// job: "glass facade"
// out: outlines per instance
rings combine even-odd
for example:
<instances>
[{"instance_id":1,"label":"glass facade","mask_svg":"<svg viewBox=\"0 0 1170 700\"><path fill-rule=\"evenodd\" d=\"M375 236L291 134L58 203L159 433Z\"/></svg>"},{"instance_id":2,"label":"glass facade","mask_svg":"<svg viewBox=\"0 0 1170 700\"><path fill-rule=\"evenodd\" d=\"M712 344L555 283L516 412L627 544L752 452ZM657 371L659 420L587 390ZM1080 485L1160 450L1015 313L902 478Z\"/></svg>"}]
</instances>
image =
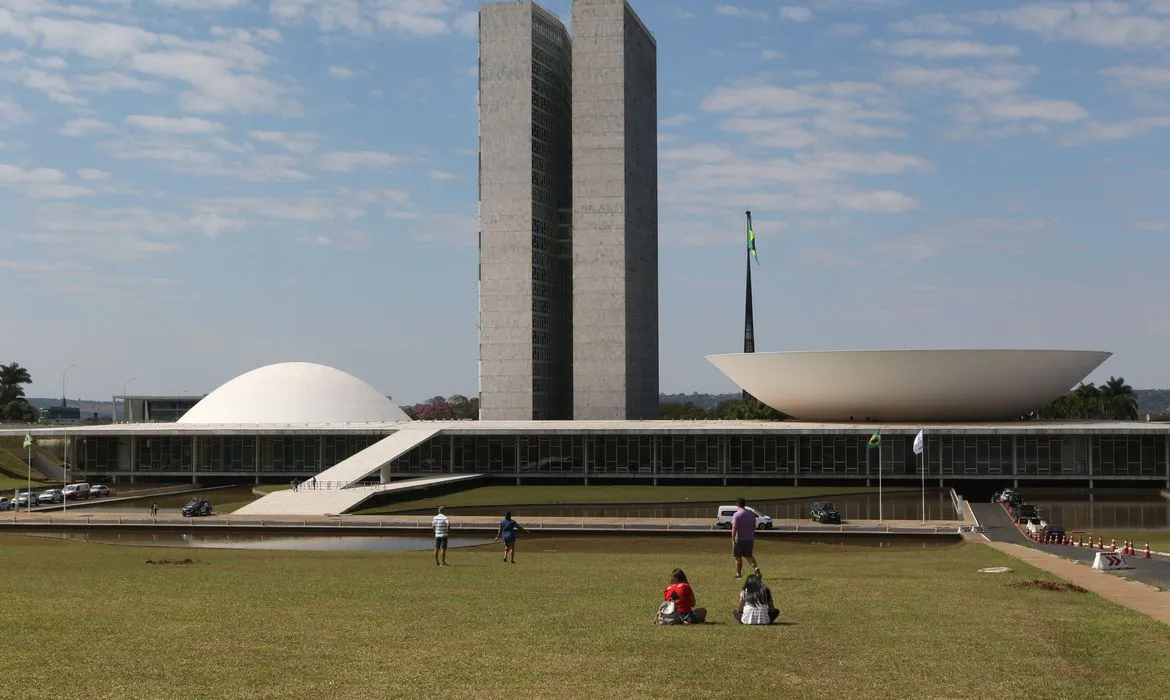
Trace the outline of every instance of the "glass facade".
<instances>
[{"instance_id":1,"label":"glass facade","mask_svg":"<svg viewBox=\"0 0 1170 700\"><path fill-rule=\"evenodd\" d=\"M563 431L474 434L441 433L390 462L392 475L475 473L524 476L711 477L832 477L860 479L877 477L879 450L867 447L869 433L718 433L709 431L645 433L576 433ZM1047 434L937 433L927 436L925 461L927 477L949 479L1000 477L1029 478L1168 480L1168 434ZM178 475L203 474L286 474L306 477L328 468L380 441L384 434L149 436L126 436L94 436L76 439L74 459L89 473ZM884 478L918 477L919 459L912 449L913 435L883 435L880 456Z\"/></svg>"}]
</instances>

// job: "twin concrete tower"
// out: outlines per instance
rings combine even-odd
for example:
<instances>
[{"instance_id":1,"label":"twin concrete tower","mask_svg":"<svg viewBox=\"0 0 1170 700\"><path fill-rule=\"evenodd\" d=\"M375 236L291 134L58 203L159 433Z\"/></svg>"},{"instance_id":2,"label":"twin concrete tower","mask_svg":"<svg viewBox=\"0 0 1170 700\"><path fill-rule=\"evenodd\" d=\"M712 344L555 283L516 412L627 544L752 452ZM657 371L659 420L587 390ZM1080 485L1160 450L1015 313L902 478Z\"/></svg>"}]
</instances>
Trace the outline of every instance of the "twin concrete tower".
<instances>
[{"instance_id":1,"label":"twin concrete tower","mask_svg":"<svg viewBox=\"0 0 1170 700\"><path fill-rule=\"evenodd\" d=\"M625 0L572 0L572 37L557 17L530 1L482 4L479 15L479 367L480 417L484 420L611 420L657 418L659 401L658 342L657 72L655 40Z\"/></svg>"}]
</instances>

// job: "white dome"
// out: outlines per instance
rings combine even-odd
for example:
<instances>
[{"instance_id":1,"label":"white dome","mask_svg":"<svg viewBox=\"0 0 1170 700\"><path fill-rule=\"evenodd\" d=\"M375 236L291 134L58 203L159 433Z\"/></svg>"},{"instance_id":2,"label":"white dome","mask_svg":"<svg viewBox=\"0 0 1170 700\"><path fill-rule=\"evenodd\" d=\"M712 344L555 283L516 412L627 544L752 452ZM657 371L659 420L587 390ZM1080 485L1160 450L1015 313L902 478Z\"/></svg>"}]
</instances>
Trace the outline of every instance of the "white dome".
<instances>
[{"instance_id":1,"label":"white dome","mask_svg":"<svg viewBox=\"0 0 1170 700\"><path fill-rule=\"evenodd\" d=\"M950 421L1015 419L1061 396L1111 356L1110 352L1051 350L872 350L740 353L707 356L710 361L749 394L775 409L802 420L823 421L869 420L882 421Z\"/></svg>"},{"instance_id":2,"label":"white dome","mask_svg":"<svg viewBox=\"0 0 1170 700\"><path fill-rule=\"evenodd\" d=\"M302 424L335 423L376 423L406 421L410 418L387 397L368 384L345 372L316 363L290 362L269 365L248 372L225 383L205 397L177 422L187 424Z\"/></svg>"}]
</instances>

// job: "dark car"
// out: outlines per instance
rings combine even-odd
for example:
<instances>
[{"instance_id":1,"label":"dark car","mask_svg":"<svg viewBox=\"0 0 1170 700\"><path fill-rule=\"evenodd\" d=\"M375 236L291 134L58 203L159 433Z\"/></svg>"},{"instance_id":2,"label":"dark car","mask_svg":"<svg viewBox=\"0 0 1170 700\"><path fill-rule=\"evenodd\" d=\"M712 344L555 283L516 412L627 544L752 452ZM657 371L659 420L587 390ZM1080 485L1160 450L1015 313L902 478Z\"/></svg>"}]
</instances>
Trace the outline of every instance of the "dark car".
<instances>
[{"instance_id":1,"label":"dark car","mask_svg":"<svg viewBox=\"0 0 1170 700\"><path fill-rule=\"evenodd\" d=\"M193 499L181 507L181 514L186 517L208 516L212 515L212 507L210 502L206 499Z\"/></svg>"},{"instance_id":2,"label":"dark car","mask_svg":"<svg viewBox=\"0 0 1170 700\"><path fill-rule=\"evenodd\" d=\"M840 512L831 502L817 502L812 504L811 513L811 517L813 521L823 523L841 524L841 519Z\"/></svg>"},{"instance_id":3,"label":"dark car","mask_svg":"<svg viewBox=\"0 0 1170 700\"><path fill-rule=\"evenodd\" d=\"M1025 504L1021 504L1013 510L1013 517L1017 523L1022 523L1027 522L1028 519L1040 517L1036 506Z\"/></svg>"},{"instance_id":4,"label":"dark car","mask_svg":"<svg viewBox=\"0 0 1170 700\"><path fill-rule=\"evenodd\" d=\"M1058 525L1047 525L1041 533L1041 540L1044 542L1060 543L1066 536L1064 528Z\"/></svg>"}]
</instances>

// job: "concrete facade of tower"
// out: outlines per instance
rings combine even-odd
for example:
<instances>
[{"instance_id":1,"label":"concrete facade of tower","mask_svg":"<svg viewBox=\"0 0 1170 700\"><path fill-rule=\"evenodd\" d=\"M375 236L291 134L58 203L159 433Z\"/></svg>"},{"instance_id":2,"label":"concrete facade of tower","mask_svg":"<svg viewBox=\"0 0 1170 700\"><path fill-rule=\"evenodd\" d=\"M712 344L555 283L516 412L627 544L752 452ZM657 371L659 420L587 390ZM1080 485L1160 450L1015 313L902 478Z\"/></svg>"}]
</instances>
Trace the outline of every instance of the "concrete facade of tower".
<instances>
[{"instance_id":1,"label":"concrete facade of tower","mask_svg":"<svg viewBox=\"0 0 1170 700\"><path fill-rule=\"evenodd\" d=\"M484 3L479 14L479 375L480 417L486 420L572 419L572 264L569 232L571 196L571 48L568 32L556 16L529 2Z\"/></svg>"},{"instance_id":2,"label":"concrete facade of tower","mask_svg":"<svg viewBox=\"0 0 1170 700\"><path fill-rule=\"evenodd\" d=\"M573 90L573 354L574 418L578 420L603 419L649 419L658 417L659 393L657 131L657 76L656 41L625 0L574 0L572 7L574 81Z\"/></svg>"},{"instance_id":3,"label":"concrete facade of tower","mask_svg":"<svg viewBox=\"0 0 1170 700\"><path fill-rule=\"evenodd\" d=\"M479 109L480 191L480 417L485 420L656 418L658 410L657 148L656 47L653 37L624 0L573 0L573 40L556 17L528 0L484 4L480 11Z\"/></svg>"}]
</instances>

